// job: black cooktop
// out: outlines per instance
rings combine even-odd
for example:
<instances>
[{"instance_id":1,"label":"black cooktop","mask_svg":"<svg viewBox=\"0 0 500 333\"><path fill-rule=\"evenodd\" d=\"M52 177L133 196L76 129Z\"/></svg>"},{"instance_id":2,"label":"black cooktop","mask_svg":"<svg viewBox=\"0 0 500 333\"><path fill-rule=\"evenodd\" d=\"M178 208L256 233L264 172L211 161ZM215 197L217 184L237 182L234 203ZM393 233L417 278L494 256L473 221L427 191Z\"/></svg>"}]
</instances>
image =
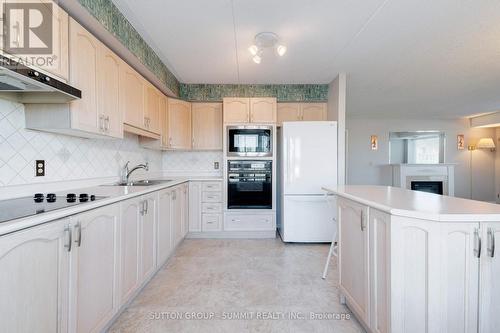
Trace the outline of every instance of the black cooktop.
<instances>
[{"instance_id":1,"label":"black cooktop","mask_svg":"<svg viewBox=\"0 0 500 333\"><path fill-rule=\"evenodd\" d=\"M107 197L101 196L89 195L85 193L79 194L69 193L64 196L57 196L51 193L45 194L38 193L31 197L25 197L0 201L0 223L31 216L60 209L71 207L106 198Z\"/></svg>"}]
</instances>

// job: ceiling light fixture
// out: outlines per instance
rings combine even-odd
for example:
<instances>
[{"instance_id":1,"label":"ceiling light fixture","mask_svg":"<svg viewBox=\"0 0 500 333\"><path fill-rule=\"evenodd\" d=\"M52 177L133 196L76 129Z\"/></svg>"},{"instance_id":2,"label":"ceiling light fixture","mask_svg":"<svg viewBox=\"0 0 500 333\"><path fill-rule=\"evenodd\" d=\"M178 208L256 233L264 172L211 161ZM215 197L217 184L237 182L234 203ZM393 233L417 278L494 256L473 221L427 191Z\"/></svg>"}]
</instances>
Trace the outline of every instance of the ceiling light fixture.
<instances>
[{"instance_id":1,"label":"ceiling light fixture","mask_svg":"<svg viewBox=\"0 0 500 333\"><path fill-rule=\"evenodd\" d=\"M255 43L248 48L249 51L253 57L252 60L257 64L261 64L262 56L264 49L269 48L274 48L280 57L284 56L287 51L287 47L283 43L279 43L280 41L278 35L274 33L270 32L262 32L258 34L254 37Z\"/></svg>"}]
</instances>

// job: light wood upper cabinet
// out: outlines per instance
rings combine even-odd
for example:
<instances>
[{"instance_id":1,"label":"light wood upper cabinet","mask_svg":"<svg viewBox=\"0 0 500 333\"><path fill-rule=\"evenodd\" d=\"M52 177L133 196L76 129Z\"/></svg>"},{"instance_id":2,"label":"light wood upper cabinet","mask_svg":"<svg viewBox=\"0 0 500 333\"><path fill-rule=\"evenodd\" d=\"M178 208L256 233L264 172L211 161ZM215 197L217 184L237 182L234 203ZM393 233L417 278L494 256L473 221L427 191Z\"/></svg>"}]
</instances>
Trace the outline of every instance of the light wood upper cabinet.
<instances>
[{"instance_id":1,"label":"light wood upper cabinet","mask_svg":"<svg viewBox=\"0 0 500 333\"><path fill-rule=\"evenodd\" d=\"M124 62L122 61L120 81L120 108L122 111L124 116L123 123L139 128L144 128L144 123L145 95L145 81L141 75Z\"/></svg>"},{"instance_id":2,"label":"light wood upper cabinet","mask_svg":"<svg viewBox=\"0 0 500 333\"><path fill-rule=\"evenodd\" d=\"M120 96L119 92L121 59L113 52L101 43L98 67L98 92L99 114L100 128L109 136L119 138L123 138L123 124L122 115L120 107Z\"/></svg>"},{"instance_id":3,"label":"light wood upper cabinet","mask_svg":"<svg viewBox=\"0 0 500 333\"><path fill-rule=\"evenodd\" d=\"M246 123L250 122L250 98L224 98L223 101L224 123Z\"/></svg>"},{"instance_id":4,"label":"light wood upper cabinet","mask_svg":"<svg viewBox=\"0 0 500 333\"><path fill-rule=\"evenodd\" d=\"M307 121L322 121L327 120L327 107L326 103L302 103L301 106L301 111L302 119L300 120Z\"/></svg>"},{"instance_id":5,"label":"light wood upper cabinet","mask_svg":"<svg viewBox=\"0 0 500 333\"><path fill-rule=\"evenodd\" d=\"M326 103L277 103L278 115L278 125L280 125L284 122L297 121L323 121L327 120L327 107Z\"/></svg>"},{"instance_id":6,"label":"light wood upper cabinet","mask_svg":"<svg viewBox=\"0 0 500 333\"><path fill-rule=\"evenodd\" d=\"M163 95L161 92L152 85L146 82L146 105L144 117L144 126L146 130L156 133L160 134L160 115L161 109L160 100Z\"/></svg>"},{"instance_id":7,"label":"light wood upper cabinet","mask_svg":"<svg viewBox=\"0 0 500 333\"><path fill-rule=\"evenodd\" d=\"M168 128L169 142L168 147L174 149L191 149L191 103L185 101L169 98L168 99Z\"/></svg>"},{"instance_id":8,"label":"light wood upper cabinet","mask_svg":"<svg viewBox=\"0 0 500 333\"><path fill-rule=\"evenodd\" d=\"M275 123L277 119L277 113L276 98L270 97L264 98L223 98L223 105L224 123Z\"/></svg>"},{"instance_id":9,"label":"light wood upper cabinet","mask_svg":"<svg viewBox=\"0 0 500 333\"><path fill-rule=\"evenodd\" d=\"M87 132L100 133L101 130L98 113L97 91L98 87L98 61L100 50L100 43L96 38L74 20L70 19L70 56L71 60L70 67L70 83L82 91L82 98L71 102L70 104L72 121L72 127Z\"/></svg>"},{"instance_id":10,"label":"light wood upper cabinet","mask_svg":"<svg viewBox=\"0 0 500 333\"><path fill-rule=\"evenodd\" d=\"M167 98L164 94L160 98L160 125L161 139L160 146L163 147L168 147L169 138L168 129L168 113L167 102Z\"/></svg>"},{"instance_id":11,"label":"light wood upper cabinet","mask_svg":"<svg viewBox=\"0 0 500 333\"><path fill-rule=\"evenodd\" d=\"M192 140L193 144L192 148L196 150L222 150L222 103L192 103Z\"/></svg>"},{"instance_id":12,"label":"light wood upper cabinet","mask_svg":"<svg viewBox=\"0 0 500 333\"><path fill-rule=\"evenodd\" d=\"M276 98L250 98L250 123L276 123L277 117L277 105Z\"/></svg>"},{"instance_id":13,"label":"light wood upper cabinet","mask_svg":"<svg viewBox=\"0 0 500 333\"><path fill-rule=\"evenodd\" d=\"M278 103L277 106L277 113L278 123L280 126L283 122L294 121L300 121L301 119L301 104L299 103Z\"/></svg>"}]
</instances>

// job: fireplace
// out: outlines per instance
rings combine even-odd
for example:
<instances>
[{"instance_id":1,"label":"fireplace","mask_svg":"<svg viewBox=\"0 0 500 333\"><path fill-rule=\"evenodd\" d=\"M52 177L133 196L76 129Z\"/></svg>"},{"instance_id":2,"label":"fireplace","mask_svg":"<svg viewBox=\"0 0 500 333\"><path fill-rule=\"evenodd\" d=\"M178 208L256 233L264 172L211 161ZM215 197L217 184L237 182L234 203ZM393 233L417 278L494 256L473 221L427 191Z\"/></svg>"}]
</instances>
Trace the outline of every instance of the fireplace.
<instances>
[{"instance_id":1,"label":"fireplace","mask_svg":"<svg viewBox=\"0 0 500 333\"><path fill-rule=\"evenodd\" d=\"M431 193L443 195L443 181L411 181L411 190L413 190Z\"/></svg>"}]
</instances>

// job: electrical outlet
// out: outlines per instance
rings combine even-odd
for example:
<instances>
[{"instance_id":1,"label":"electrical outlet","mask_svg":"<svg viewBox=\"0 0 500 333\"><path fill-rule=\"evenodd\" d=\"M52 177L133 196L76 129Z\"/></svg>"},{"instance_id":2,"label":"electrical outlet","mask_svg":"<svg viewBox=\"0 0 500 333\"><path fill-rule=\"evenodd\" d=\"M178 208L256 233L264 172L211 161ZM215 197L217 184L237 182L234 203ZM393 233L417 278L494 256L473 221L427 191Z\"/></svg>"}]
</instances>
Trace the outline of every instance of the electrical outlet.
<instances>
[{"instance_id":1,"label":"electrical outlet","mask_svg":"<svg viewBox=\"0 0 500 333\"><path fill-rule=\"evenodd\" d=\"M43 160L36 160L35 163L35 175L36 177L45 176L45 161Z\"/></svg>"},{"instance_id":2,"label":"electrical outlet","mask_svg":"<svg viewBox=\"0 0 500 333\"><path fill-rule=\"evenodd\" d=\"M219 162L214 162L214 169L217 170L219 169Z\"/></svg>"}]
</instances>

